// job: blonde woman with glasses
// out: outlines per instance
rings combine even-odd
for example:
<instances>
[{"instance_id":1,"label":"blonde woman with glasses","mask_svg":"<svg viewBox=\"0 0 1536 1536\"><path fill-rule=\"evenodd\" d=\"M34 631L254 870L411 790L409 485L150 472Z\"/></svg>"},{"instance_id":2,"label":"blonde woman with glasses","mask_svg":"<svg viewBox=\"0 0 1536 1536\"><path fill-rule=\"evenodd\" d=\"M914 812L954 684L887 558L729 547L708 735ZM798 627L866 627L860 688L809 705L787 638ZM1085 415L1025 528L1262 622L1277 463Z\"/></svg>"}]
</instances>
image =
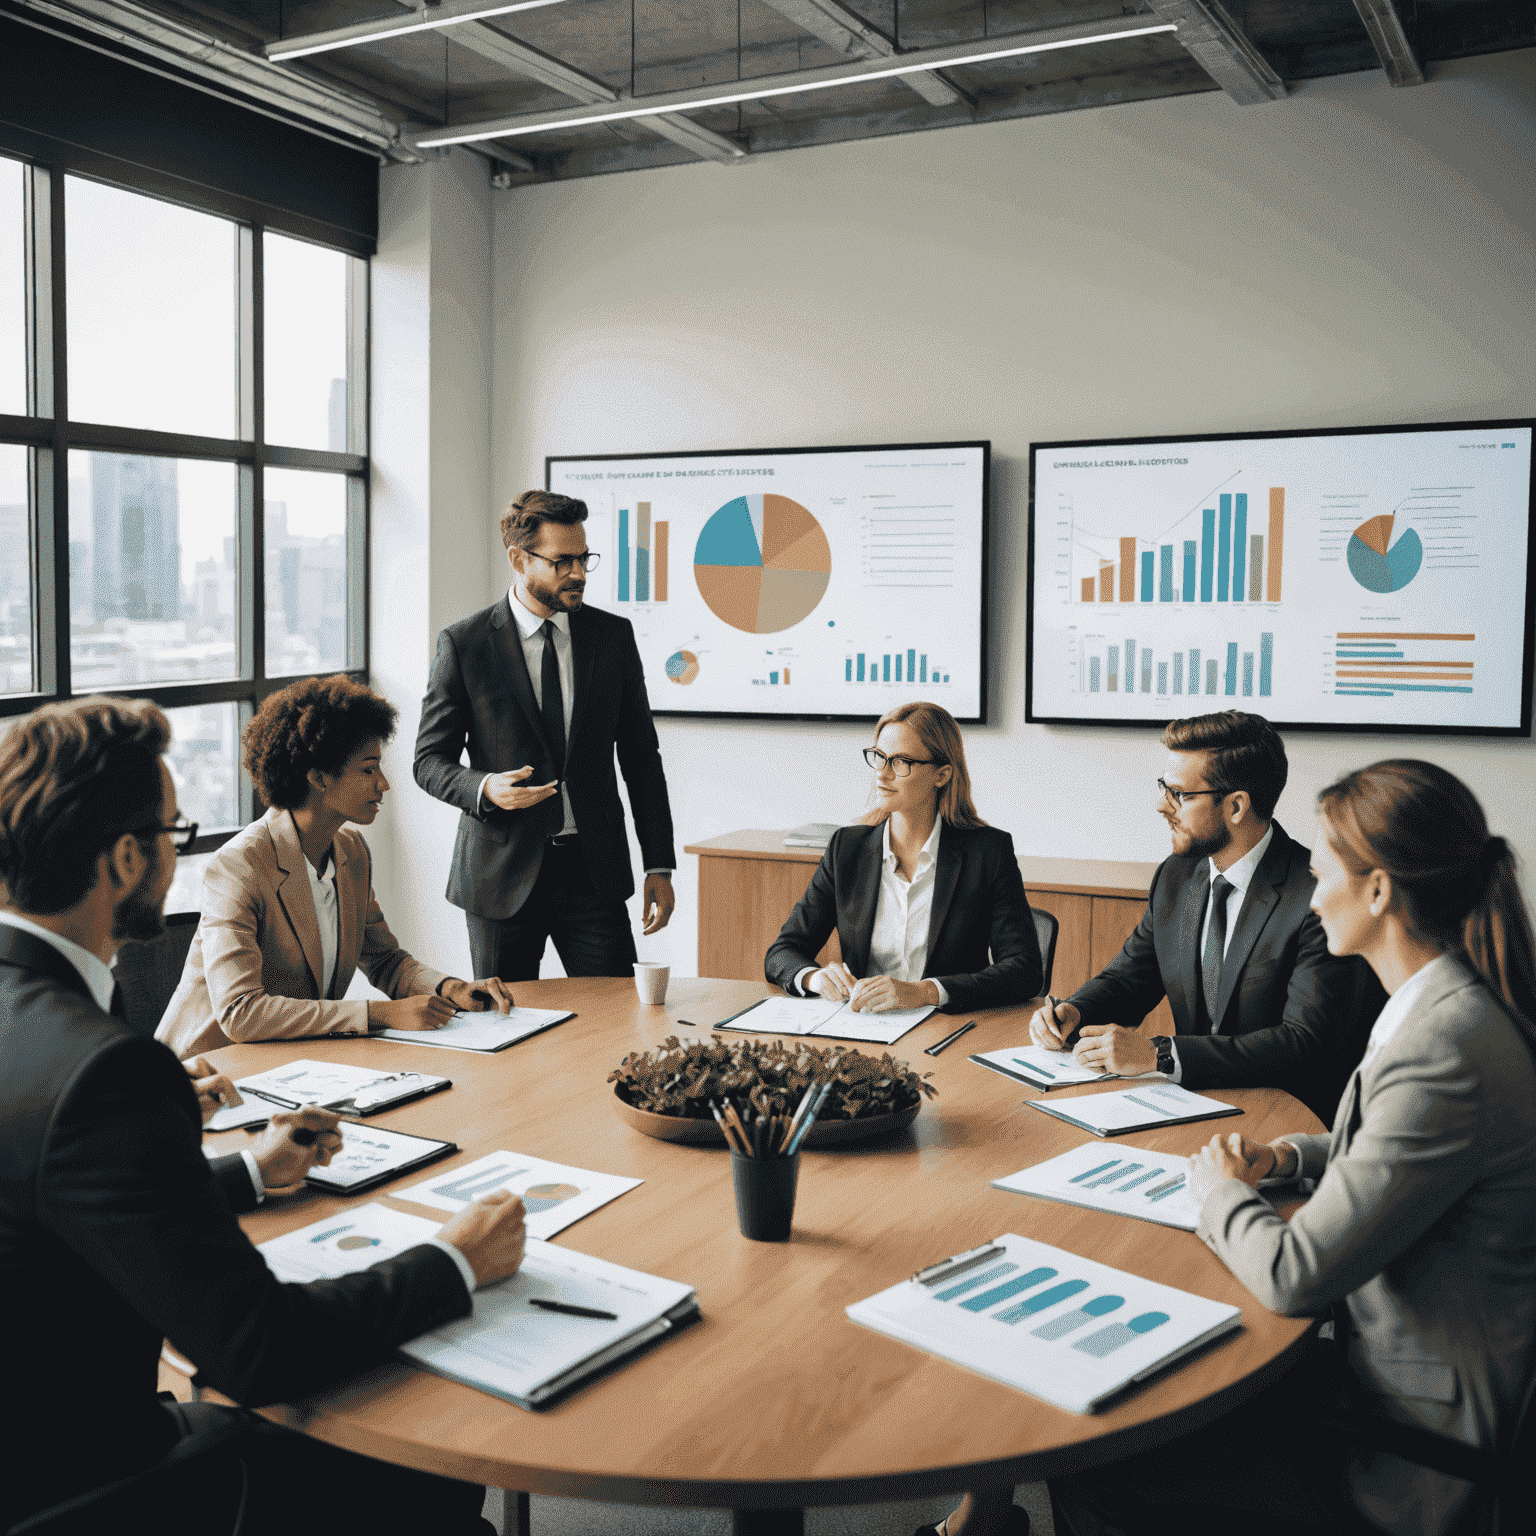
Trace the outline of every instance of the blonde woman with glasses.
<instances>
[{"instance_id":1,"label":"blonde woman with glasses","mask_svg":"<svg viewBox=\"0 0 1536 1536\"><path fill-rule=\"evenodd\" d=\"M1038 995L1043 973L1034 926L1010 835L984 823L974 807L961 734L951 714L936 704L919 702L899 706L882 717L864 758L875 771L875 806L860 822L835 832L806 892L765 957L766 976L792 995L850 999L855 1012L881 1012L929 1005L957 1013L1018 1004ZM822 967L815 958L835 929L843 958Z\"/></svg>"}]
</instances>

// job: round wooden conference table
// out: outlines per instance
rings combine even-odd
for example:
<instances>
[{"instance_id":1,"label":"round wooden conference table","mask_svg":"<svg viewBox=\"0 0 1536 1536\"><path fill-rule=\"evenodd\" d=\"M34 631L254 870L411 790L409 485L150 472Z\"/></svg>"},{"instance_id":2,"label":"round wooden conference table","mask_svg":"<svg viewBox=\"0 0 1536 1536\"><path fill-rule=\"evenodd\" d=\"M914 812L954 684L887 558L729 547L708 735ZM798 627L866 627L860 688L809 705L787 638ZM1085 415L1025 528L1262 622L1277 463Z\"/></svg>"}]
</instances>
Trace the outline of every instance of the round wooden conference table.
<instances>
[{"instance_id":1,"label":"round wooden conference table","mask_svg":"<svg viewBox=\"0 0 1536 1536\"><path fill-rule=\"evenodd\" d=\"M576 1018L492 1056L374 1040L293 1040L226 1047L209 1058L234 1077L303 1056L449 1075L453 1089L379 1115L372 1123L454 1140L462 1150L441 1171L502 1148L645 1181L561 1233L556 1243L695 1286L703 1320L542 1412L527 1410L403 1363L386 1364L310 1399L265 1410L268 1416L334 1445L379 1459L510 1490L643 1505L731 1507L737 1532L798 1533L806 1506L892 1501L1028 1481L1107 1463L1194 1429L1233 1407L1285 1371L1310 1325L1261 1308L1193 1233L993 1190L988 1182L1094 1138L1028 1106L1037 1093L966 1061L969 1054L1026 1042L1028 1008L994 1010L936 1059L921 1054L965 1020L936 1013L889 1049L939 1087L910 1129L874 1145L803 1154L792 1237L785 1243L750 1242L738 1234L727 1151L653 1141L619 1119L607 1075L625 1055L724 1018L775 990L762 983L673 979L665 1007L642 1007L628 978L529 982L514 989L521 1006L573 1008ZM843 1309L927 1265L1011 1231L1243 1309L1243 1328L1091 1416L1075 1416L851 1323ZM1144 1150L1190 1153L1218 1130L1260 1139L1320 1127L1306 1107L1277 1089L1224 1090L1243 1117L1116 1138ZM309 1194L273 1201L244 1220L257 1243L340 1210L352 1202ZM443 1213L390 1197L420 1172L365 1196L442 1221ZM244 1131L208 1138L220 1152L238 1148Z\"/></svg>"}]
</instances>

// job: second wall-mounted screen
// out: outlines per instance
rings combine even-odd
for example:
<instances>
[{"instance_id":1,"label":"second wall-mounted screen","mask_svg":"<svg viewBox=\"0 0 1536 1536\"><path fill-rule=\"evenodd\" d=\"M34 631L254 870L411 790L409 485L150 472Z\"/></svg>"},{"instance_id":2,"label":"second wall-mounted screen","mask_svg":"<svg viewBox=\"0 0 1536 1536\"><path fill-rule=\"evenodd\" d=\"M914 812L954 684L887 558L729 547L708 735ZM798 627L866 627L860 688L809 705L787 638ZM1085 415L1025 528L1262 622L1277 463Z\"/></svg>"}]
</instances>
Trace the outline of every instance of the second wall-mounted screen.
<instances>
[{"instance_id":1,"label":"second wall-mounted screen","mask_svg":"<svg viewBox=\"0 0 1536 1536\"><path fill-rule=\"evenodd\" d=\"M657 713L873 720L897 703L920 699L940 703L962 722L985 719L985 568L989 443L971 443L826 449L746 450L669 455L552 457L546 461L546 487L588 503L588 543L603 558L588 580L587 600L632 620L652 706Z\"/></svg>"}]
</instances>

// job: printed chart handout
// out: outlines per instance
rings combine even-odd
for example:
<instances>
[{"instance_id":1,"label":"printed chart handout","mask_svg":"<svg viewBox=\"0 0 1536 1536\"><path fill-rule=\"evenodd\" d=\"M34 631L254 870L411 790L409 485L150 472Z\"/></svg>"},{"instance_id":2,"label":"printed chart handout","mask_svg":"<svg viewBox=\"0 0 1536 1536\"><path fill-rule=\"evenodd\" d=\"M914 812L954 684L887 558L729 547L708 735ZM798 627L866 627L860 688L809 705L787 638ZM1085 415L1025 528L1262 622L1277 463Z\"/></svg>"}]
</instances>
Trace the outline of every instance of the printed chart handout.
<instances>
[{"instance_id":1,"label":"printed chart handout","mask_svg":"<svg viewBox=\"0 0 1536 1536\"><path fill-rule=\"evenodd\" d=\"M599 1173L508 1151L497 1151L456 1169L444 1170L429 1179L396 1192L402 1199L454 1213L493 1191L505 1189L522 1197L527 1211L527 1231L531 1237L547 1239L643 1182L639 1179Z\"/></svg>"},{"instance_id":2,"label":"printed chart handout","mask_svg":"<svg viewBox=\"0 0 1536 1536\"><path fill-rule=\"evenodd\" d=\"M366 1114L452 1087L448 1078L410 1072L392 1073L341 1063L300 1058L265 1072L236 1079L235 1086L242 1093L266 1105L268 1117L273 1109L292 1109L313 1104L349 1114ZM232 1123L257 1123L249 1119Z\"/></svg>"},{"instance_id":3,"label":"printed chart handout","mask_svg":"<svg viewBox=\"0 0 1536 1536\"><path fill-rule=\"evenodd\" d=\"M295 1283L338 1277L394 1257L438 1235L438 1223L370 1202L260 1244L258 1248L279 1280Z\"/></svg>"},{"instance_id":4,"label":"printed chart handout","mask_svg":"<svg viewBox=\"0 0 1536 1536\"><path fill-rule=\"evenodd\" d=\"M940 703L962 722L981 719L987 445L979 442L791 451L752 451L623 457L558 457L548 460L548 489L586 501L588 537L602 564L589 574L586 600L631 620L652 708L658 712L876 717L914 696Z\"/></svg>"},{"instance_id":5,"label":"printed chart handout","mask_svg":"<svg viewBox=\"0 0 1536 1536\"><path fill-rule=\"evenodd\" d=\"M1042 1047L1028 1045L969 1055L971 1062L1031 1087L1046 1091L1055 1088L1122 1079L1120 1074L1107 1074L1081 1066L1070 1053L1050 1051ZM1163 1079L1163 1075L1154 1071L1132 1077Z\"/></svg>"},{"instance_id":6,"label":"printed chart handout","mask_svg":"<svg viewBox=\"0 0 1536 1536\"><path fill-rule=\"evenodd\" d=\"M1089 1413L1118 1392L1240 1324L1241 1310L1095 1263L1070 1252L1009 1233L995 1239L996 1258L962 1272L951 1282L906 1280L847 1308L849 1319L1073 1412Z\"/></svg>"},{"instance_id":7,"label":"printed chart handout","mask_svg":"<svg viewBox=\"0 0 1536 1536\"><path fill-rule=\"evenodd\" d=\"M377 1038L412 1044L487 1053L499 1051L574 1016L570 1011L515 1008L506 1013L458 1011L452 1022L437 1030L412 1031L388 1029L378 1032Z\"/></svg>"},{"instance_id":8,"label":"printed chart handout","mask_svg":"<svg viewBox=\"0 0 1536 1536\"><path fill-rule=\"evenodd\" d=\"M1105 1094L1076 1096L1053 1102L1029 1100L1030 1107L1102 1136L1242 1114L1240 1108L1165 1082Z\"/></svg>"},{"instance_id":9,"label":"printed chart handout","mask_svg":"<svg viewBox=\"0 0 1536 1536\"><path fill-rule=\"evenodd\" d=\"M1233 708L1259 712L1277 724L1518 731L1522 715L1532 476L1532 428L1473 424L1422 429L1034 446L1029 718L1041 721L1156 721Z\"/></svg>"},{"instance_id":10,"label":"printed chart handout","mask_svg":"<svg viewBox=\"0 0 1536 1536\"><path fill-rule=\"evenodd\" d=\"M1187 1158L1129 1150L1116 1154L1099 1144L1086 1144L1047 1161L991 1182L995 1188L1139 1219L1194 1232L1199 1212L1187 1189Z\"/></svg>"},{"instance_id":11,"label":"printed chart handout","mask_svg":"<svg viewBox=\"0 0 1536 1536\"><path fill-rule=\"evenodd\" d=\"M357 1193L458 1151L454 1142L424 1137L346 1120L339 1128L343 1146L329 1164L314 1166L304 1181L315 1187L337 1193Z\"/></svg>"}]
</instances>

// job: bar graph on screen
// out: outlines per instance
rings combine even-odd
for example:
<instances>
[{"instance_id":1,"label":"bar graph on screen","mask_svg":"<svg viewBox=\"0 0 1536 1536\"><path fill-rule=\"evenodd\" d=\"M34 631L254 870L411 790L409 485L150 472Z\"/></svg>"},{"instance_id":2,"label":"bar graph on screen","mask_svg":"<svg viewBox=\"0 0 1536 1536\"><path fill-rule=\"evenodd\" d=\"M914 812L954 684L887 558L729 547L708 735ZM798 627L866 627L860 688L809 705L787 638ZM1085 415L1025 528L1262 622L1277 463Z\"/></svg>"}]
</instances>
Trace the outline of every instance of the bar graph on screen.
<instances>
[{"instance_id":1,"label":"bar graph on screen","mask_svg":"<svg viewBox=\"0 0 1536 1536\"><path fill-rule=\"evenodd\" d=\"M650 501L637 501L628 507L615 499L614 508L618 538L614 597L617 602L663 602L669 599L669 521L652 519L652 507Z\"/></svg>"},{"instance_id":2,"label":"bar graph on screen","mask_svg":"<svg viewBox=\"0 0 1536 1536\"><path fill-rule=\"evenodd\" d=\"M1259 631L1256 647L1247 640L1228 640L1216 647L1217 657L1209 660L1210 645L1149 645L1129 636L1118 642L1109 633L1084 630L1069 637L1077 693L1087 694L1106 692L1135 693L1158 697L1213 695L1223 698L1270 698L1276 688L1274 631ZM1210 704L1190 713L1233 706Z\"/></svg>"}]
</instances>

